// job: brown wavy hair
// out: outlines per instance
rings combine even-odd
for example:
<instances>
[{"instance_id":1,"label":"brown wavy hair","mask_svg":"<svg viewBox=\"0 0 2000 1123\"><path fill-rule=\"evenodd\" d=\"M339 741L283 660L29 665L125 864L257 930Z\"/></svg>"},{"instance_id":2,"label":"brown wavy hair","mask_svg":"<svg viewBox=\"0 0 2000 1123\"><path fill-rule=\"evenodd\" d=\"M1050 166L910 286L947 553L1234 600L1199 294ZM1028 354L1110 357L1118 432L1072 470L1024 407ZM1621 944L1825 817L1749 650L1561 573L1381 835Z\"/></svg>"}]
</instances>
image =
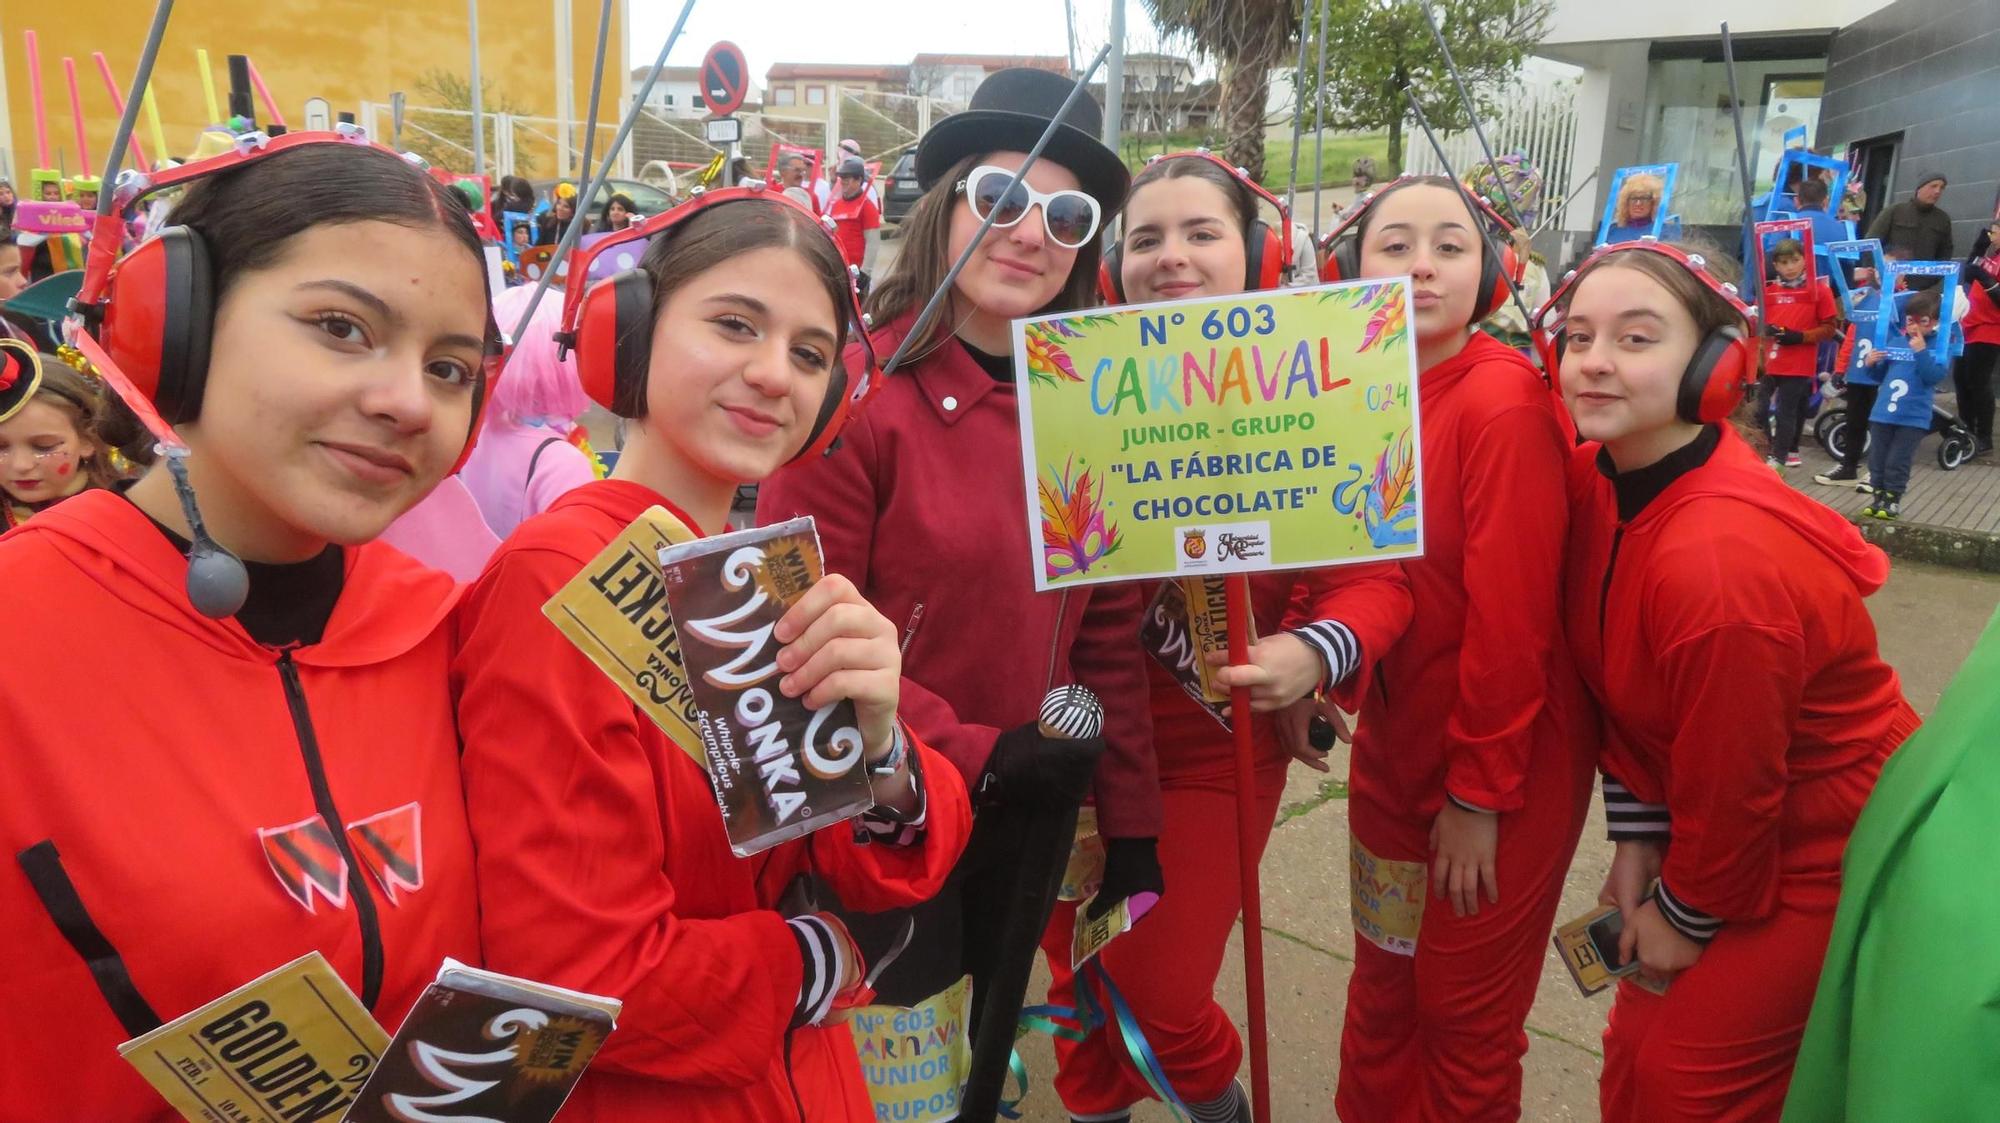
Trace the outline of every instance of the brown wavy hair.
<instances>
[{"instance_id":1,"label":"brown wavy hair","mask_svg":"<svg viewBox=\"0 0 2000 1123\"><path fill-rule=\"evenodd\" d=\"M972 170L990 159L992 153L980 153L962 159L934 184L913 207L901 230L902 247L890 272L872 291L866 308L872 323L880 325L920 309L943 282L953 263L950 246L951 215L960 198L957 186ZM1033 315L1041 315L1096 306L1101 243L1095 236L1077 251L1068 278L1053 299ZM952 334L948 299L946 309L919 336L910 341L907 354L923 355Z\"/></svg>"}]
</instances>

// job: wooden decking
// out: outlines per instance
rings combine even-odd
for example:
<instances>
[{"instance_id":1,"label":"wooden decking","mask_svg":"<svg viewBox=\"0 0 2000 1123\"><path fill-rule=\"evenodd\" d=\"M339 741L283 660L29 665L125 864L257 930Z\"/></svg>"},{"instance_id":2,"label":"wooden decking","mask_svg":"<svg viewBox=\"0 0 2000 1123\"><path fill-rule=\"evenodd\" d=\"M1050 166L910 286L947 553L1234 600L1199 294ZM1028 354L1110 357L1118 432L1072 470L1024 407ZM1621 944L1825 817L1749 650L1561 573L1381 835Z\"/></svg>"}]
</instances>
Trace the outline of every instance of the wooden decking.
<instances>
[{"instance_id":1,"label":"wooden decking","mask_svg":"<svg viewBox=\"0 0 2000 1123\"><path fill-rule=\"evenodd\" d=\"M1989 456L1974 460L1951 472L1940 470L1936 456L1940 436L1929 435L1919 449L1908 489L1902 500L1900 522L1948 530L2000 534L2000 458ZM1850 487L1835 487L1814 483L1813 475L1831 469L1833 462L1808 434L1801 452L1806 465L1782 471L1786 482L1847 516L1857 517L1869 496Z\"/></svg>"}]
</instances>

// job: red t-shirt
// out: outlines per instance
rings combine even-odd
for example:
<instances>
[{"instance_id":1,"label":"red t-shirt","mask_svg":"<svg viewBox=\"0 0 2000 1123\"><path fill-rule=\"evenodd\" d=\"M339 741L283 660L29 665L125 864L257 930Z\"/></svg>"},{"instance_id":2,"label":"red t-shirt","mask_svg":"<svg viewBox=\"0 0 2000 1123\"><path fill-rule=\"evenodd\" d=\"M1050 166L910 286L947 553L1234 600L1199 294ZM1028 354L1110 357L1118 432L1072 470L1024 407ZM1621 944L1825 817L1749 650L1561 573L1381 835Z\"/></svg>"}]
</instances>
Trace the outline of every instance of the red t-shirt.
<instances>
[{"instance_id":1,"label":"red t-shirt","mask_svg":"<svg viewBox=\"0 0 2000 1123\"><path fill-rule=\"evenodd\" d=\"M1807 332L1837 317L1838 309L1827 282L1821 278L1809 293L1803 288L1790 289L1775 283L1771 284L1766 294L1767 321L1775 327ZM1775 340L1767 340L1766 373L1770 375L1811 377L1817 373L1818 342L1779 346Z\"/></svg>"},{"instance_id":2,"label":"red t-shirt","mask_svg":"<svg viewBox=\"0 0 2000 1123\"><path fill-rule=\"evenodd\" d=\"M882 222L880 208L869 198L866 189L854 199L843 198L836 192L827 204L827 213L835 222L834 238L847 265L859 267L863 264L865 249L865 231L880 228Z\"/></svg>"}]
</instances>

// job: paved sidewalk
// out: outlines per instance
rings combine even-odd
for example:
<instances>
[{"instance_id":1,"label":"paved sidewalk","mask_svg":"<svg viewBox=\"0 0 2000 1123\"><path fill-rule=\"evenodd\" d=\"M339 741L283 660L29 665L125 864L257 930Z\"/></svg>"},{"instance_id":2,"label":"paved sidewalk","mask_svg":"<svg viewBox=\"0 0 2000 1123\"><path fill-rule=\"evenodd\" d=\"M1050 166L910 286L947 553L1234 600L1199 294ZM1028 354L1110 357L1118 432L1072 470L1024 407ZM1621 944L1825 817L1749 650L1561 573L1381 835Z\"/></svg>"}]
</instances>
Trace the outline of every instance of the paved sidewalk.
<instances>
[{"instance_id":1,"label":"paved sidewalk","mask_svg":"<svg viewBox=\"0 0 2000 1123\"><path fill-rule=\"evenodd\" d=\"M1817 484L1812 477L1833 467L1835 462L1811 436L1811 421L1800 450L1805 466L1782 471L1786 482L1858 522L1865 536L1899 559L2000 573L2000 457L1980 457L1950 471L1942 470L1937 456L1942 436L1930 434L1920 446L1898 520L1889 522L1859 516L1869 494L1854 489ZM1954 407L1952 394L1939 394L1939 404L1948 410Z\"/></svg>"},{"instance_id":2,"label":"paved sidewalk","mask_svg":"<svg viewBox=\"0 0 2000 1123\"><path fill-rule=\"evenodd\" d=\"M1331 777L1296 766L1291 770L1284 813L1263 861L1263 919L1275 1123L1330 1123L1334 1118L1331 1102L1338 1066L1338 1042L1354 940L1348 916L1346 792L1346 758L1336 753ZM1897 561L1888 585L1868 602L1880 628L1882 649L1903 677L1906 695L1920 712L1928 713L2000 601L2000 577ZM1609 992L1583 999L1551 949L1545 961L1537 999L1528 1023L1530 1045L1524 1064L1524 1123L1566 1123L1598 1119L1596 1089ZM1596 800L1567 884L1560 916L1564 920L1591 907L1610 861L1600 803ZM1054 1062L1047 1037L1031 1034L1020 1045L1033 1085L1021 1111L1028 1123L1060 1123L1067 1119L1049 1084ZM1243 1025L1243 993L1240 942L1233 939L1217 994ZM1146 1104L1134 1113L1140 1123L1164 1123L1173 1116L1159 1105ZM1046 993L1046 975L1038 969L1030 1001Z\"/></svg>"}]
</instances>

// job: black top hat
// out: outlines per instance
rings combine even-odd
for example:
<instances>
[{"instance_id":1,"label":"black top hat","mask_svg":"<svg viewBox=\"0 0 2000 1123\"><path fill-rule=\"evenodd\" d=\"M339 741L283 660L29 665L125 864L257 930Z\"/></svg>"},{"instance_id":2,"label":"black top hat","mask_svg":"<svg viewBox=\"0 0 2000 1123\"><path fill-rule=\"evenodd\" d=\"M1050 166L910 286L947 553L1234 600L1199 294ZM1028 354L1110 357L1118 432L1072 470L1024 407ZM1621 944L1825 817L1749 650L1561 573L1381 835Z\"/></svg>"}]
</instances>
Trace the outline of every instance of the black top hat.
<instances>
[{"instance_id":1,"label":"black top hat","mask_svg":"<svg viewBox=\"0 0 2000 1123\"><path fill-rule=\"evenodd\" d=\"M38 351L30 345L9 337L0 336L0 423L10 419L23 408L39 389L43 372L42 361Z\"/></svg>"},{"instance_id":2,"label":"black top hat","mask_svg":"<svg viewBox=\"0 0 2000 1123\"><path fill-rule=\"evenodd\" d=\"M919 186L927 191L965 157L986 152L1031 150L1072 90L1074 81L1054 72L1031 68L1006 68L991 74L973 94L968 110L944 118L923 137L916 151ZM1078 98L1053 135L1042 157L1076 174L1083 191L1097 200L1107 219L1123 206L1131 174L1120 158L1098 139L1102 129L1102 110L1088 93Z\"/></svg>"}]
</instances>

